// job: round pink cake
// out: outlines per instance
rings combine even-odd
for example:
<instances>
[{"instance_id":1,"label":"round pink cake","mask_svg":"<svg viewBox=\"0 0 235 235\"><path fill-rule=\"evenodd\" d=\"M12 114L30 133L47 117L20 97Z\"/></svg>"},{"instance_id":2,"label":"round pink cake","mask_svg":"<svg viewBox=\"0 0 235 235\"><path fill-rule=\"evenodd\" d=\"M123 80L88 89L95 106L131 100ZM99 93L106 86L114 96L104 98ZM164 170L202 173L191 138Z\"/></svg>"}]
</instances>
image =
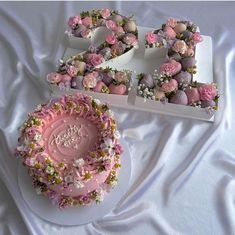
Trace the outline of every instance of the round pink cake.
<instances>
[{"instance_id":1,"label":"round pink cake","mask_svg":"<svg viewBox=\"0 0 235 235\"><path fill-rule=\"evenodd\" d=\"M118 142L119 134L113 114L107 105L102 103L98 100L79 93L75 95L66 95L60 98L52 100L47 104L39 105L36 110L29 114L28 118L20 129L21 132L16 153L22 160L33 180L33 185L36 189L37 193L42 194L50 198L52 202L62 208L80 205L89 205L93 201L99 202L103 200L104 194L117 183L117 171L120 166L120 156L122 153L122 147Z\"/></svg>"}]
</instances>

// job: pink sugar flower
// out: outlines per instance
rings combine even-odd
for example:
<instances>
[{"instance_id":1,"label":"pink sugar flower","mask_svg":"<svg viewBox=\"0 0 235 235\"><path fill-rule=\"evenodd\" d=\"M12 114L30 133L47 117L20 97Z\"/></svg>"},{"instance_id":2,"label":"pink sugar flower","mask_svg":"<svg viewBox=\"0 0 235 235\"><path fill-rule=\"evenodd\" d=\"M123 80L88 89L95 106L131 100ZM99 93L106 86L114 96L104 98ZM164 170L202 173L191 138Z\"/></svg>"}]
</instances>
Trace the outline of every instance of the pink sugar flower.
<instances>
[{"instance_id":1,"label":"pink sugar flower","mask_svg":"<svg viewBox=\"0 0 235 235\"><path fill-rule=\"evenodd\" d=\"M79 196L80 201L84 203L85 204L90 204L92 200L90 196L86 195L85 196L81 195L83 196Z\"/></svg>"},{"instance_id":2,"label":"pink sugar flower","mask_svg":"<svg viewBox=\"0 0 235 235\"><path fill-rule=\"evenodd\" d=\"M107 170L111 170L111 166L112 168L111 164L111 160L109 159L107 159L103 161L103 165L106 171Z\"/></svg>"},{"instance_id":3,"label":"pink sugar flower","mask_svg":"<svg viewBox=\"0 0 235 235\"><path fill-rule=\"evenodd\" d=\"M68 25L70 28L74 28L77 24L82 24L82 21L80 16L72 16L74 17L70 17L68 21Z\"/></svg>"},{"instance_id":4,"label":"pink sugar flower","mask_svg":"<svg viewBox=\"0 0 235 235\"><path fill-rule=\"evenodd\" d=\"M198 88L200 95L201 100L204 101L210 101L214 99L217 95L218 93L214 85L212 84L205 84L203 85Z\"/></svg>"},{"instance_id":5,"label":"pink sugar flower","mask_svg":"<svg viewBox=\"0 0 235 235\"><path fill-rule=\"evenodd\" d=\"M120 144L116 144L115 147L115 153L118 154L119 154L123 153L123 149L121 145Z\"/></svg>"},{"instance_id":6,"label":"pink sugar flower","mask_svg":"<svg viewBox=\"0 0 235 235\"><path fill-rule=\"evenodd\" d=\"M116 35L112 34L110 34L106 36L106 42L111 45L113 45L117 42L117 38Z\"/></svg>"},{"instance_id":7,"label":"pink sugar flower","mask_svg":"<svg viewBox=\"0 0 235 235\"><path fill-rule=\"evenodd\" d=\"M100 13L103 18L105 19L109 17L110 15L110 10L107 8L103 8L105 9L102 9Z\"/></svg>"},{"instance_id":8,"label":"pink sugar flower","mask_svg":"<svg viewBox=\"0 0 235 235\"><path fill-rule=\"evenodd\" d=\"M164 28L164 32L167 37L167 38L172 39L174 39L176 37L176 33L171 27L167 26Z\"/></svg>"},{"instance_id":9,"label":"pink sugar flower","mask_svg":"<svg viewBox=\"0 0 235 235\"><path fill-rule=\"evenodd\" d=\"M152 32L147 32L145 35L145 40L146 40L148 44L152 44L156 42L158 37L157 36L157 35Z\"/></svg>"},{"instance_id":10,"label":"pink sugar flower","mask_svg":"<svg viewBox=\"0 0 235 235\"><path fill-rule=\"evenodd\" d=\"M28 166L34 166L36 162L36 158L32 158L28 157L26 158L24 163Z\"/></svg>"},{"instance_id":11,"label":"pink sugar flower","mask_svg":"<svg viewBox=\"0 0 235 235\"><path fill-rule=\"evenodd\" d=\"M82 24L87 27L91 27L92 25L92 18L87 16L87 18L86 16L83 20L82 18Z\"/></svg>"},{"instance_id":12,"label":"pink sugar flower","mask_svg":"<svg viewBox=\"0 0 235 235\"><path fill-rule=\"evenodd\" d=\"M115 31L117 27L117 25L114 21L110 20L109 20L107 21L106 22L106 27L112 31Z\"/></svg>"},{"instance_id":13,"label":"pink sugar flower","mask_svg":"<svg viewBox=\"0 0 235 235\"><path fill-rule=\"evenodd\" d=\"M177 22L177 20L173 18L169 18L167 21L166 25L172 28L174 28L176 26Z\"/></svg>"},{"instance_id":14,"label":"pink sugar flower","mask_svg":"<svg viewBox=\"0 0 235 235\"><path fill-rule=\"evenodd\" d=\"M203 41L203 38L199 32L197 32L193 34L191 38L191 40L192 40L194 44L196 44Z\"/></svg>"}]
</instances>

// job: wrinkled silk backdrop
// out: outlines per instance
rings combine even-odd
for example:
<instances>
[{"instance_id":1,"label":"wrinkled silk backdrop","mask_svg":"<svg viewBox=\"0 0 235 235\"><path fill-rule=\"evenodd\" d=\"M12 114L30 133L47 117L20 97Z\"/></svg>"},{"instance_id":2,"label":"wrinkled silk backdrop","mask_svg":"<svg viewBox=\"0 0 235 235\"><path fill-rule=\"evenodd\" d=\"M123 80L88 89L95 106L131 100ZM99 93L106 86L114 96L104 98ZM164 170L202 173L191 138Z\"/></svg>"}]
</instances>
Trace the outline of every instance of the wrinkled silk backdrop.
<instances>
[{"instance_id":1,"label":"wrinkled silk backdrop","mask_svg":"<svg viewBox=\"0 0 235 235\"><path fill-rule=\"evenodd\" d=\"M235 159L234 104L235 96L233 92L235 86L234 77L235 67L234 60L235 42L234 11L235 3L197 2L55 2L0 2L0 127L0 235L31 234L37 235L96 234L168 234L172 235L181 234L204 234L208 235L235 234L235 210L234 206L235 192ZM123 109L114 109L119 122L119 127L130 148L132 156L133 171L129 190L114 210L98 221L82 226L65 227L52 224L44 221L34 214L30 210L23 200L17 186L17 162L13 156L13 151L17 141L17 128L26 117L26 113L33 109L37 103L46 101L49 97L49 89L43 81L46 73L54 70L58 60L62 55L64 48L62 42L66 21L68 17L84 10L106 7L119 10L124 15L135 14L139 26L159 27L170 16L192 20L199 25L202 33L213 37L214 55L214 76L219 85L221 95L220 110L214 124L199 121Z\"/></svg>"}]
</instances>

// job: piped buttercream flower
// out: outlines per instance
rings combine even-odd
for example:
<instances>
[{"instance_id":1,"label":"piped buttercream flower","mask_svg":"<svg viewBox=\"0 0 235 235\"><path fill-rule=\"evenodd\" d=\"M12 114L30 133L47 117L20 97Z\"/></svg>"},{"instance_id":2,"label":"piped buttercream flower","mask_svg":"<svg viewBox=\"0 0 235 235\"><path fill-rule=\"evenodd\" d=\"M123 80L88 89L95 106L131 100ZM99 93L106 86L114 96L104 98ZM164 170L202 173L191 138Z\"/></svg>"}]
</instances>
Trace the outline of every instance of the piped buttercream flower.
<instances>
[{"instance_id":1,"label":"piped buttercream flower","mask_svg":"<svg viewBox=\"0 0 235 235\"><path fill-rule=\"evenodd\" d=\"M36 162L36 158L31 158L29 157L25 159L24 163L29 166L34 166Z\"/></svg>"},{"instance_id":2,"label":"piped buttercream flower","mask_svg":"<svg viewBox=\"0 0 235 235\"><path fill-rule=\"evenodd\" d=\"M47 166L45 170L46 173L50 175L52 175L55 171L54 167L50 166Z\"/></svg>"},{"instance_id":3,"label":"piped buttercream flower","mask_svg":"<svg viewBox=\"0 0 235 235\"><path fill-rule=\"evenodd\" d=\"M114 149L115 145L112 140L113 139L107 138L103 141L105 142L100 145L102 151L108 152L111 156L114 152Z\"/></svg>"},{"instance_id":4,"label":"piped buttercream flower","mask_svg":"<svg viewBox=\"0 0 235 235\"><path fill-rule=\"evenodd\" d=\"M84 185L81 181L77 180L75 180L73 184L75 188L80 189L78 188L83 188L84 186Z\"/></svg>"},{"instance_id":5,"label":"piped buttercream flower","mask_svg":"<svg viewBox=\"0 0 235 235\"><path fill-rule=\"evenodd\" d=\"M83 158L79 158L74 161L74 162L77 167L82 167L85 163L84 159Z\"/></svg>"}]
</instances>

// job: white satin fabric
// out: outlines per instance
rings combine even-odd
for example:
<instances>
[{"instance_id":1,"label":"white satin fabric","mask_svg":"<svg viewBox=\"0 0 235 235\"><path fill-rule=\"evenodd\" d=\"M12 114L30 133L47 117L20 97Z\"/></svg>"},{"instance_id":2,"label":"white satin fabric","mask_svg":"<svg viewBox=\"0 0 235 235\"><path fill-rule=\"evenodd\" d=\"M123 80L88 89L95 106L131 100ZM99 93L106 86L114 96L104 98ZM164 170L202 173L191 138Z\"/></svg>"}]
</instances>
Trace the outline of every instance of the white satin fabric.
<instances>
[{"instance_id":1,"label":"white satin fabric","mask_svg":"<svg viewBox=\"0 0 235 235\"><path fill-rule=\"evenodd\" d=\"M235 84L234 79L235 71L234 54L235 50L234 3L209 2L79 2L0 2L0 145L0 234L5 235L48 234L52 235L89 234L163 234L176 235L180 234L207 235L235 234L235 209L234 205L235 195L235 155L234 90ZM27 112L31 111L38 103L46 101L49 97L49 90L44 80L46 73L54 70L58 59L62 56L64 46L62 42L66 21L68 17L82 11L103 7L107 7L119 10L123 15L134 14L139 25L153 27L157 27L169 17L190 19L199 25L202 33L213 37L214 49L214 76L219 85L221 96L220 109L213 124L199 121L115 108L115 112L119 122L119 127L123 136L129 145L132 156L133 171L129 190L114 210L102 219L83 226L65 227L46 222L31 212L21 197L17 184L17 162L13 155L17 140L17 128L26 117Z\"/></svg>"}]
</instances>

